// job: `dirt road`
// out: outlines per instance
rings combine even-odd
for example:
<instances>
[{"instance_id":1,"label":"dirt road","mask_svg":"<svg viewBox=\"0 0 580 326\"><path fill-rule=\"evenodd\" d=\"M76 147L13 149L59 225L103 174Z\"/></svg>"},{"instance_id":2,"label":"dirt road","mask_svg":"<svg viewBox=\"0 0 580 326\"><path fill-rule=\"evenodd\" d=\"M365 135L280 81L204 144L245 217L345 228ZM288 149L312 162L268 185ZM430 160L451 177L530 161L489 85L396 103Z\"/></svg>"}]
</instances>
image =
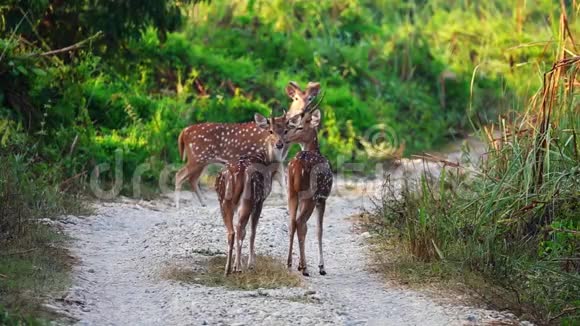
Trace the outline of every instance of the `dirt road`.
<instances>
[{"instance_id":1,"label":"dirt road","mask_svg":"<svg viewBox=\"0 0 580 326\"><path fill-rule=\"evenodd\" d=\"M63 226L72 238L71 251L80 260L74 270L73 285L65 299L54 303L60 311L70 316L82 325L322 325L474 325L512 318L507 314L456 304L443 304L427 295L410 290L389 287L377 276L367 270L367 251L364 234L354 233L352 216L370 205L368 198L355 187L336 186L344 191L334 194L329 200L325 221L324 246L327 275L322 277L316 273L317 256L315 234L315 218L311 219L306 251L312 276L305 279L303 287L268 290L244 291L176 282L162 278L163 270L174 264L194 266L205 256L223 253L226 245L225 231L214 194L206 189L205 194L209 196L208 207L199 207L189 193L184 194L180 211L174 207L171 194L165 198L151 202L122 199L112 203L96 204L96 215L88 217L67 217ZM258 254L274 256L284 263L287 249L287 213L280 188L268 200L260 221L256 243Z\"/></svg>"}]
</instances>

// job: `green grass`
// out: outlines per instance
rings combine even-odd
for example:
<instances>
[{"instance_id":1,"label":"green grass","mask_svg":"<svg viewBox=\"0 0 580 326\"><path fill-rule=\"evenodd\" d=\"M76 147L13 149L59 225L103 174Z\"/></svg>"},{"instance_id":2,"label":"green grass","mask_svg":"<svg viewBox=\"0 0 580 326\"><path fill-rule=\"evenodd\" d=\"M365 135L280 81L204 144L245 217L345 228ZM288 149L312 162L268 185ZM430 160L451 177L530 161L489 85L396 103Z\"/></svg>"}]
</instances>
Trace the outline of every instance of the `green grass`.
<instances>
[{"instance_id":1,"label":"green grass","mask_svg":"<svg viewBox=\"0 0 580 326\"><path fill-rule=\"evenodd\" d=\"M272 289L286 287L297 287L301 285L302 279L299 275L288 270L286 266L279 261L271 257L265 256L257 256L256 268L252 270L245 270L241 273L233 273L227 276L224 275L224 271L226 260L225 256L215 256L203 260L202 265L196 270L179 266L169 266L163 271L162 276L167 279L181 282L199 284L212 287L222 287L239 290Z\"/></svg>"},{"instance_id":2,"label":"green grass","mask_svg":"<svg viewBox=\"0 0 580 326\"><path fill-rule=\"evenodd\" d=\"M575 86L570 84L569 80L577 80L579 57L566 54L570 45L568 35L562 35L560 59L545 75L545 83L524 114L515 116L511 121L503 120L500 126L501 138L496 140L487 130L481 134L488 147L487 154L477 173L470 173L462 168L443 168L438 180L425 175L415 183L404 179L401 192L395 191L394 185L388 180L371 221L371 227L382 245L378 255L386 255L391 261L387 272L410 283L457 282L478 293L496 306L511 308L514 312L543 324L574 323L580 322L580 199L580 144L577 139L580 123L577 113L578 103Z\"/></svg>"},{"instance_id":3,"label":"green grass","mask_svg":"<svg viewBox=\"0 0 580 326\"><path fill-rule=\"evenodd\" d=\"M51 295L64 291L70 287L69 273L74 261L66 249L63 249L65 240L63 236L46 226L36 225L26 225L27 231L16 240L0 243L2 250L0 254L0 305L4 306L7 311L11 311L14 316L32 316L49 320L59 317L53 312L49 311L43 307L43 303L50 300Z\"/></svg>"},{"instance_id":4,"label":"green grass","mask_svg":"<svg viewBox=\"0 0 580 326\"><path fill-rule=\"evenodd\" d=\"M47 321L33 317L27 317L19 315L15 315L11 313L6 310L0 305L0 325L11 326L35 326L46 325L50 324Z\"/></svg>"},{"instance_id":5,"label":"green grass","mask_svg":"<svg viewBox=\"0 0 580 326\"><path fill-rule=\"evenodd\" d=\"M517 293L494 282L480 273L465 268L459 263L451 263L447 261L436 260L430 261L418 260L409 252L409 248L395 232L387 233L384 226L378 227L373 216L369 222L368 218L363 224L373 235L368 241L372 244L371 263L370 270L383 276L386 281L434 294L437 299L448 300L462 293L461 304L485 305L489 308L500 311L510 311L524 320L537 320L538 316L533 306L520 301ZM386 228L392 231L391 227Z\"/></svg>"},{"instance_id":6,"label":"green grass","mask_svg":"<svg viewBox=\"0 0 580 326\"><path fill-rule=\"evenodd\" d=\"M88 210L82 202L79 194L66 193L61 190L63 185L69 188L79 189L77 184L71 181L64 183L59 182L61 174L61 166L57 164L48 166L30 159L28 144L23 143L18 146L4 147L0 153L0 219L0 302L5 316L11 315L12 320L3 320L0 324L38 318L48 321L59 317L42 306L54 295L67 289L70 284L70 269L74 261L65 248L67 239L59 230L52 225L59 216L69 214L87 214Z\"/></svg>"}]
</instances>

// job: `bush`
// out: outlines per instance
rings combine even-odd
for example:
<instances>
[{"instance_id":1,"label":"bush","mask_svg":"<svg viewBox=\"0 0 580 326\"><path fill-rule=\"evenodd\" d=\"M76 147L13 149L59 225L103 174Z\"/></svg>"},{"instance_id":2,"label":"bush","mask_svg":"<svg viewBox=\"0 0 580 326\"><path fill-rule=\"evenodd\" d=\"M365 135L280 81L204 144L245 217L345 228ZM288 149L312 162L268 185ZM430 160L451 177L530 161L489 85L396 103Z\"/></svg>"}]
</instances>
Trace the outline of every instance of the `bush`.
<instances>
[{"instance_id":1,"label":"bush","mask_svg":"<svg viewBox=\"0 0 580 326\"><path fill-rule=\"evenodd\" d=\"M508 290L507 297L514 296L512 304L545 324L558 321L575 323L579 321L578 308L580 301L580 208L578 197L580 190L580 158L577 154L580 148L575 136L580 127L576 115L577 99L574 95L574 86L567 86L567 80L575 80L577 70L567 68L579 64L578 56L558 62L546 76L546 82L535 103L525 115L505 126L499 139L488 138L489 150L481 172L467 177L443 169L438 180L433 180L424 175L416 186L405 180L400 196L388 186L377 213L377 220L394 232L409 255L420 264L447 265L452 270L462 270L484 276L487 281Z\"/></svg>"},{"instance_id":2,"label":"bush","mask_svg":"<svg viewBox=\"0 0 580 326\"><path fill-rule=\"evenodd\" d=\"M65 178L91 171L96 164L111 161L118 146L129 151L123 169L130 174L141 164L155 162L147 179L154 183L163 164L179 162L175 142L182 127L201 121L237 122L251 120L254 111L264 113L284 107L288 101L282 90L289 80L316 80L322 83L325 97L322 151L339 165L345 157L374 166L373 161L416 152L437 146L470 130L470 121L483 121L501 111L506 104L523 103L522 97L538 80L529 77L532 71L527 65L513 66L518 62L537 60L541 66L548 56L537 47L519 47L505 52L504 48L539 38L549 39L552 31L542 27L545 16L553 19L556 7L542 1L540 8L514 9L499 2L478 5L421 3L412 5L392 2L387 5L373 1L324 1L314 4L299 2L295 4L242 1L234 5L226 2L196 3L191 15L175 12L176 3L165 1L164 11L139 13L145 18L121 34L117 27L134 23L134 13L120 13L127 21L115 21L101 38L92 39L80 49L56 56L39 56L44 49L32 42L23 42L22 38L33 38L33 31L42 29L42 20L33 19L16 29L18 5L10 4L1 8L11 18L1 31L14 33L0 41L3 58L0 65L0 116L20 124L48 161L63 161ZM365 137L378 126L387 127L393 135L382 144L375 144ZM97 30L82 29L67 41L80 41ZM51 9L40 3L31 11L36 18ZM56 8L54 19L60 20L63 8ZM89 14L76 24L83 27L90 18ZM481 24L480 12L487 12L486 24ZM95 5L94 18L99 21L99 5ZM175 31L179 21L186 22L183 29ZM525 13L514 21L514 10ZM64 39L50 39L58 44Z\"/></svg>"}]
</instances>

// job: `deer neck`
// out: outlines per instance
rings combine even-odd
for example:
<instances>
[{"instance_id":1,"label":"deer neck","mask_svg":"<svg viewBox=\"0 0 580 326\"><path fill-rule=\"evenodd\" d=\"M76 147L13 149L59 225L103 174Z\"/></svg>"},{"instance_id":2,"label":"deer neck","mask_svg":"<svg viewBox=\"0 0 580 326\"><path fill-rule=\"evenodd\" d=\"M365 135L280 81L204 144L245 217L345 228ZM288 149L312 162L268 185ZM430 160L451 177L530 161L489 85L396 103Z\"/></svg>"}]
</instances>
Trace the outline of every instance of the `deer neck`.
<instances>
[{"instance_id":1,"label":"deer neck","mask_svg":"<svg viewBox=\"0 0 580 326\"><path fill-rule=\"evenodd\" d=\"M291 104L289 109L287 113L286 112L286 117L289 118L300 114L304 111L305 107L305 105L304 101L300 100L294 100Z\"/></svg>"},{"instance_id":2,"label":"deer neck","mask_svg":"<svg viewBox=\"0 0 580 326\"><path fill-rule=\"evenodd\" d=\"M282 152L281 152L271 147L267 147L265 155L266 161L269 164L278 164L282 162L287 154L287 149Z\"/></svg>"},{"instance_id":3,"label":"deer neck","mask_svg":"<svg viewBox=\"0 0 580 326\"><path fill-rule=\"evenodd\" d=\"M319 147L318 139L316 134L312 137L310 141L306 142L300 144L302 150L305 151L314 151L319 152L320 148Z\"/></svg>"}]
</instances>

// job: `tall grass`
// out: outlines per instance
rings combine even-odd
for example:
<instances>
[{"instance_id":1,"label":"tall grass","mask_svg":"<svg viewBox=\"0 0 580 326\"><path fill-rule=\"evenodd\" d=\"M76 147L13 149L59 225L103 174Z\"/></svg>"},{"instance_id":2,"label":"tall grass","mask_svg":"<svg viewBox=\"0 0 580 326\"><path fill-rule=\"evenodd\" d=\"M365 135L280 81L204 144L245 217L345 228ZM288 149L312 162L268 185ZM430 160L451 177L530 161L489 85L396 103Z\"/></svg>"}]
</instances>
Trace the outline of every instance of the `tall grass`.
<instances>
[{"instance_id":1,"label":"tall grass","mask_svg":"<svg viewBox=\"0 0 580 326\"><path fill-rule=\"evenodd\" d=\"M42 162L42 158L34 154L33 145L25 141L26 137L17 137L21 142L12 142L1 148L0 157L0 229L0 325L34 324L33 320L22 317L31 315L52 318L53 314L42 307L43 300L54 291L64 290L69 284L69 271L72 261L68 252L64 247L65 237L52 227L53 220L63 214L84 212L78 196L64 192L63 188L70 188L74 182L70 180L62 182L62 167L58 164L47 164Z\"/></svg>"},{"instance_id":2,"label":"tall grass","mask_svg":"<svg viewBox=\"0 0 580 326\"><path fill-rule=\"evenodd\" d=\"M405 183L400 194L395 193L388 184L376 217L387 230L393 231L405 251L417 265L437 266L440 271L455 271L457 276L464 277L466 272L482 276L489 283L503 288L517 312L543 323L580 322L580 162L578 136L580 121L578 97L578 72L580 61L564 10L560 18L560 32L556 62L544 75L542 88L532 97L526 112L499 119L500 138L490 127L482 132L489 149L477 173L466 176L461 170L443 170L438 181L423 176L418 184Z\"/></svg>"}]
</instances>

